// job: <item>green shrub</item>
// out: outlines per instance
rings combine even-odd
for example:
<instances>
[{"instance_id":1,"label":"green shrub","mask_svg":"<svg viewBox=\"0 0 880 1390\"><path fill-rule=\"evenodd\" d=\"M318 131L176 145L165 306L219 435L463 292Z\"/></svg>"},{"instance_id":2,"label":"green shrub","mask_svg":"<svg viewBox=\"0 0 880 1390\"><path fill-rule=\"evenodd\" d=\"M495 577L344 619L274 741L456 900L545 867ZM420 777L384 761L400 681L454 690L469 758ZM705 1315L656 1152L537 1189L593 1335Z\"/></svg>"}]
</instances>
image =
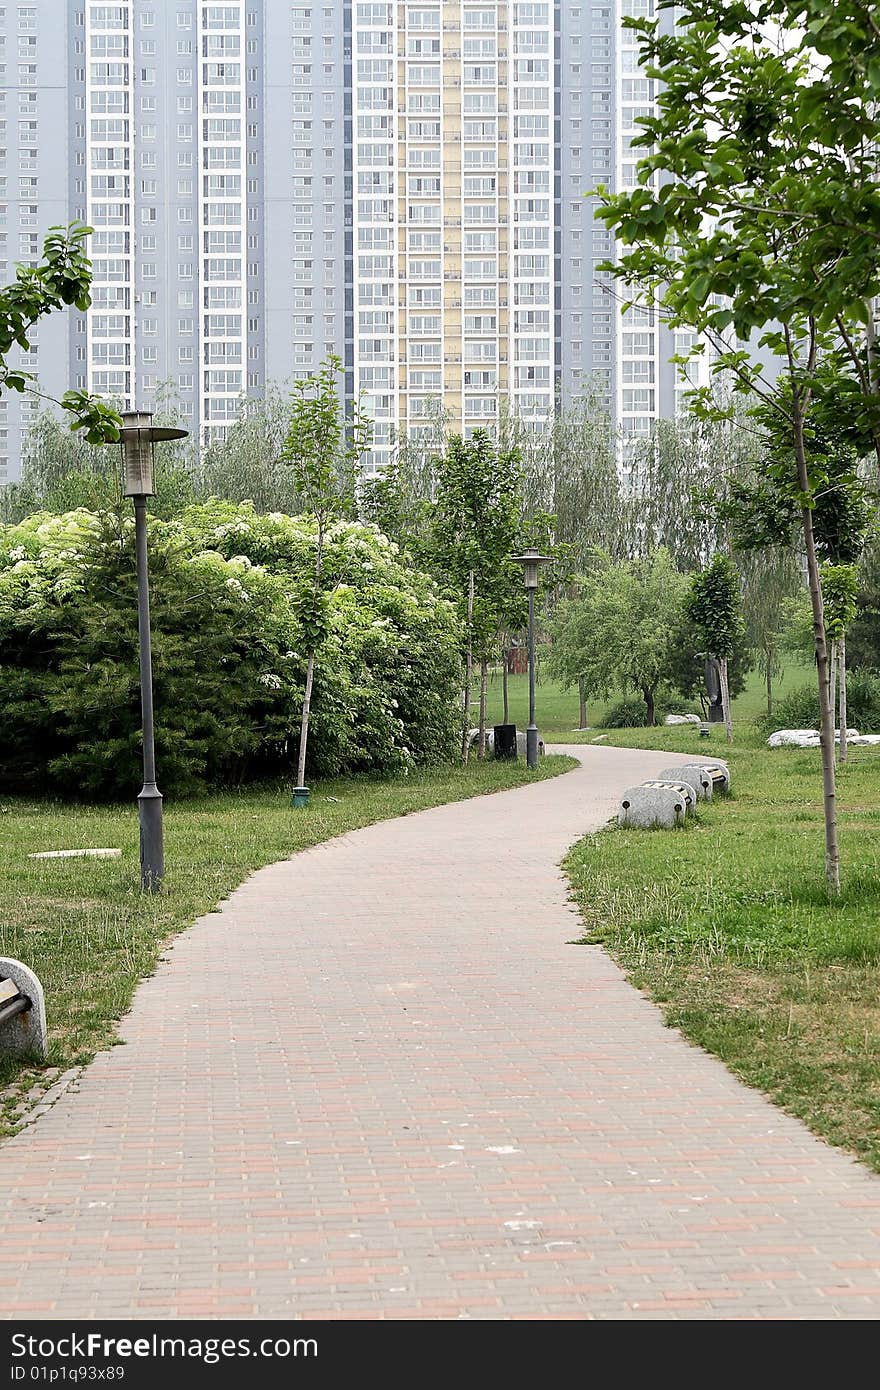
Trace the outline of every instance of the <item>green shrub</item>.
<instances>
[{"instance_id":1,"label":"green shrub","mask_svg":"<svg viewBox=\"0 0 880 1390\"><path fill-rule=\"evenodd\" d=\"M647 708L644 700L640 697L633 696L622 699L607 709L599 727L608 728L621 728L644 727L647 722ZM656 723L662 723L667 713L687 713L687 702L665 692L656 694L654 703Z\"/></svg>"},{"instance_id":2,"label":"green shrub","mask_svg":"<svg viewBox=\"0 0 880 1390\"><path fill-rule=\"evenodd\" d=\"M149 518L149 537L158 777L162 790L178 794L290 772L298 733L305 664L297 614L299 576L308 571L315 544L315 528L307 517L258 516L251 506L213 502L188 508L174 522ZM102 798L129 796L139 784L140 720L133 520L130 513L77 511L59 516L36 515L0 533L0 789ZM428 577L401 564L396 548L374 528L345 521L328 533L328 560L336 585L329 602L329 634L316 664L309 774L395 770L446 759L455 744L459 633L456 617Z\"/></svg>"},{"instance_id":3,"label":"green shrub","mask_svg":"<svg viewBox=\"0 0 880 1390\"><path fill-rule=\"evenodd\" d=\"M880 732L880 671L868 667L847 672L847 724L864 732ZM783 728L819 729L819 713L818 692L814 676L813 682L792 691L777 703L772 716L762 715L757 721L759 728L767 734Z\"/></svg>"}]
</instances>

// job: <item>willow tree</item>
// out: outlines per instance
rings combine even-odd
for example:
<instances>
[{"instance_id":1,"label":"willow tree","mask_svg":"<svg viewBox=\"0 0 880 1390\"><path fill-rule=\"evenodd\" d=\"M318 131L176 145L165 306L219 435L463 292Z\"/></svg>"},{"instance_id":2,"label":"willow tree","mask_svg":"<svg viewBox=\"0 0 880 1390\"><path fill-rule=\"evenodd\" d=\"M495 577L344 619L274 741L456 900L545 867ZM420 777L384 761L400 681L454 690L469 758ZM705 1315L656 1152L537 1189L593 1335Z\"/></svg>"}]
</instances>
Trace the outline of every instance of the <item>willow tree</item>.
<instances>
[{"instance_id":1,"label":"willow tree","mask_svg":"<svg viewBox=\"0 0 880 1390\"><path fill-rule=\"evenodd\" d=\"M618 434L600 391L588 381L578 396L558 406L550 420L539 423L522 419L506 402L501 403L498 426L499 445L504 449L514 449L522 460L522 494L524 515L552 514L555 519L555 537L559 544L567 547L583 567L591 553L599 548L621 559L628 553L623 499L618 472Z\"/></svg>"},{"instance_id":2,"label":"willow tree","mask_svg":"<svg viewBox=\"0 0 880 1390\"><path fill-rule=\"evenodd\" d=\"M629 516L625 528L633 553L665 546L683 571L698 569L717 550L725 547L726 537L722 518L707 501L720 482L722 486L748 469L755 454L755 429L747 417L748 403L728 390L716 389L717 419L686 410L673 419L658 419L650 435L634 442L632 479L627 498Z\"/></svg>"},{"instance_id":3,"label":"willow tree","mask_svg":"<svg viewBox=\"0 0 880 1390\"><path fill-rule=\"evenodd\" d=\"M90 440L86 431L73 431L58 411L48 406L34 416L22 440L22 468L20 480L0 492L0 517L12 523L40 509L60 513L81 508L100 510L117 506L122 496L118 453ZM150 499L150 512L165 517L175 516L196 497L193 476L193 458L197 454L191 438L183 441L169 441L157 443L154 473L154 494ZM185 425L180 400L172 383L163 383L157 388L153 402L154 424L170 426ZM122 410L122 401L100 403L109 411Z\"/></svg>"},{"instance_id":4,"label":"willow tree","mask_svg":"<svg viewBox=\"0 0 880 1390\"><path fill-rule=\"evenodd\" d=\"M645 76L660 83L656 115L642 119L637 186L615 195L602 190L600 215L622 244L614 274L640 289L674 327L688 328L713 345L716 367L777 413L791 445L790 495L798 506L809 581L819 693L827 886L832 896L840 890L834 754L834 724L829 696L827 643L813 516L819 482L812 473L805 438L818 364L832 354L839 358L870 422L875 441L880 440L880 381L874 344L874 299L880 289L880 198L876 154L880 133L880 76L876 17L863 0L763 0L751 6L725 0L660 0L658 20L624 20L638 36ZM790 389L781 393L764 367L768 353L781 360ZM674 28L664 12L674 10Z\"/></svg>"},{"instance_id":5,"label":"willow tree","mask_svg":"<svg viewBox=\"0 0 880 1390\"><path fill-rule=\"evenodd\" d=\"M742 581L742 613L748 643L752 651L755 664L764 679L768 718L773 714L773 682L783 675L786 646L785 602L802 591L802 579L794 550L779 545L738 555L737 562Z\"/></svg>"},{"instance_id":6,"label":"willow tree","mask_svg":"<svg viewBox=\"0 0 880 1390\"><path fill-rule=\"evenodd\" d=\"M237 417L227 430L224 439L211 439L192 461L193 484L197 496L206 499L215 495L231 501L251 501L258 512L281 511L294 514L303 508L297 493L295 477L285 462L284 453L291 425L289 392L270 384L261 398L242 398Z\"/></svg>"}]
</instances>

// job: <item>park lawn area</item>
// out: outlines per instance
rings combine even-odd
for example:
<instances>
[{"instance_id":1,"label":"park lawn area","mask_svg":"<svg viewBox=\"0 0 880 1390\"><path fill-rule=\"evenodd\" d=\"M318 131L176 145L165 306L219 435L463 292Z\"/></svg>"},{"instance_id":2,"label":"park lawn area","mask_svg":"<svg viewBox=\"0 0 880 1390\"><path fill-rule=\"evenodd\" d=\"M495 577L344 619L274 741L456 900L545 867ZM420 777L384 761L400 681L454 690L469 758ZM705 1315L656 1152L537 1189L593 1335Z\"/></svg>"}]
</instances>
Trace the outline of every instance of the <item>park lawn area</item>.
<instances>
[{"instance_id":1,"label":"park lawn area","mask_svg":"<svg viewBox=\"0 0 880 1390\"><path fill-rule=\"evenodd\" d=\"M539 679L536 691L536 720L542 736L557 741L581 742L589 741L607 709L624 697L619 693L606 700L589 699L587 703L588 722L592 730L586 736L578 730L579 704L576 690L563 691L558 683L540 676L539 659ZM766 711L766 694L763 677L758 671L748 673L745 690L732 702L734 719L751 720ZM801 686L814 683L813 669L791 660L781 676L773 681L773 702ZM523 730L528 721L528 681L525 675L509 676L509 702L511 719ZM502 679L500 668L492 668L489 678L487 711L489 726L501 722L503 710L502 695ZM478 683L475 683L471 725L476 728L478 720ZM680 700L678 707L683 711L699 713L699 702Z\"/></svg>"},{"instance_id":2,"label":"park lawn area","mask_svg":"<svg viewBox=\"0 0 880 1390\"><path fill-rule=\"evenodd\" d=\"M843 892L833 905L826 898L819 750L768 750L752 728L740 727L729 750L717 725L708 744L686 729L609 730L607 743L716 755L730 759L733 796L701 805L696 823L674 832L640 832L613 827L587 837L572 850L566 864L589 942L601 942L641 988L662 1007L667 1022L832 1143L847 1148L880 1172L880 749L853 748L837 779Z\"/></svg>"},{"instance_id":3,"label":"park lawn area","mask_svg":"<svg viewBox=\"0 0 880 1390\"><path fill-rule=\"evenodd\" d=\"M165 805L166 885L158 895L141 893L136 805L99 807L0 798L0 831L4 848L0 865L0 952L21 960L36 970L45 990L51 1048L47 1066L22 1065L0 1055L0 1135L12 1128L23 1093L50 1085L60 1070L83 1063L115 1040L117 1020L128 1010L137 981L152 972L165 942L199 916L216 908L251 872L309 846L376 821L558 775L576 765L568 757L548 755L533 774L520 762L488 762L437 768L387 780L349 779L314 783L309 807L291 809L287 787L265 787ZM122 858L31 860L27 855L40 849L121 847Z\"/></svg>"}]
</instances>

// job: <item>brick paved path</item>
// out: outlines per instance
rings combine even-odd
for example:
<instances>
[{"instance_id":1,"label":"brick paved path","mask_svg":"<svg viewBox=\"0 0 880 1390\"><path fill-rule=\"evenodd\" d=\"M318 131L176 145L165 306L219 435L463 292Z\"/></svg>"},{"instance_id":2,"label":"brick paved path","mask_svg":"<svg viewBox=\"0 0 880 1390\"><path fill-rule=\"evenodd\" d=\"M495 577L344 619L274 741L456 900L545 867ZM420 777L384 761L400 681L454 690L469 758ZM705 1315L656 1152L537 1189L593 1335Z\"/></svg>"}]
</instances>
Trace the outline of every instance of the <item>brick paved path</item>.
<instances>
[{"instance_id":1,"label":"brick paved path","mask_svg":"<svg viewBox=\"0 0 880 1390\"><path fill-rule=\"evenodd\" d=\"M665 1027L600 949L566 945L579 932L556 861L580 834L606 819L621 788L668 765L669 755L589 746L581 769L560 779L376 825L263 870L177 941L168 961L141 989L122 1031L127 1044L102 1055L44 1118L0 1149L0 1312L1 1316L557 1318L876 1317L880 1314L880 1181L824 1145Z\"/></svg>"}]
</instances>

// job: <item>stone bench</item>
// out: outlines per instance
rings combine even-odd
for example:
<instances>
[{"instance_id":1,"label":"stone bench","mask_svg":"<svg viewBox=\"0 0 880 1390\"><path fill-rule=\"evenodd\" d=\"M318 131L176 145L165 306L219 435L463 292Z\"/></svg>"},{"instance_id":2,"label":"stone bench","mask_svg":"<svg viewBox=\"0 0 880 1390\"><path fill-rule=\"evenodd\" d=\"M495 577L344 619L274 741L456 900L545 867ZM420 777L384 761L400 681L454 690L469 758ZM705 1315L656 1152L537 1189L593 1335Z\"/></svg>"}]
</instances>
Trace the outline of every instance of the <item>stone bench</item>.
<instances>
[{"instance_id":1,"label":"stone bench","mask_svg":"<svg viewBox=\"0 0 880 1390\"><path fill-rule=\"evenodd\" d=\"M45 1008L43 991L37 976L21 962L12 958L0 957L0 1055L7 1054L25 1058L32 1057L44 1060L47 1054L47 1038Z\"/></svg>"},{"instance_id":2,"label":"stone bench","mask_svg":"<svg viewBox=\"0 0 880 1390\"><path fill-rule=\"evenodd\" d=\"M694 814L697 796L695 789L687 783L657 780L629 788L623 794L618 813L618 822L621 826L649 829L660 828L669 829L684 824L688 814Z\"/></svg>"},{"instance_id":3,"label":"stone bench","mask_svg":"<svg viewBox=\"0 0 880 1390\"><path fill-rule=\"evenodd\" d=\"M722 761L707 761L684 764L664 769L658 776L658 780L679 780L694 787L699 799L711 800L715 793L728 794L730 787L730 775L728 766Z\"/></svg>"}]
</instances>

